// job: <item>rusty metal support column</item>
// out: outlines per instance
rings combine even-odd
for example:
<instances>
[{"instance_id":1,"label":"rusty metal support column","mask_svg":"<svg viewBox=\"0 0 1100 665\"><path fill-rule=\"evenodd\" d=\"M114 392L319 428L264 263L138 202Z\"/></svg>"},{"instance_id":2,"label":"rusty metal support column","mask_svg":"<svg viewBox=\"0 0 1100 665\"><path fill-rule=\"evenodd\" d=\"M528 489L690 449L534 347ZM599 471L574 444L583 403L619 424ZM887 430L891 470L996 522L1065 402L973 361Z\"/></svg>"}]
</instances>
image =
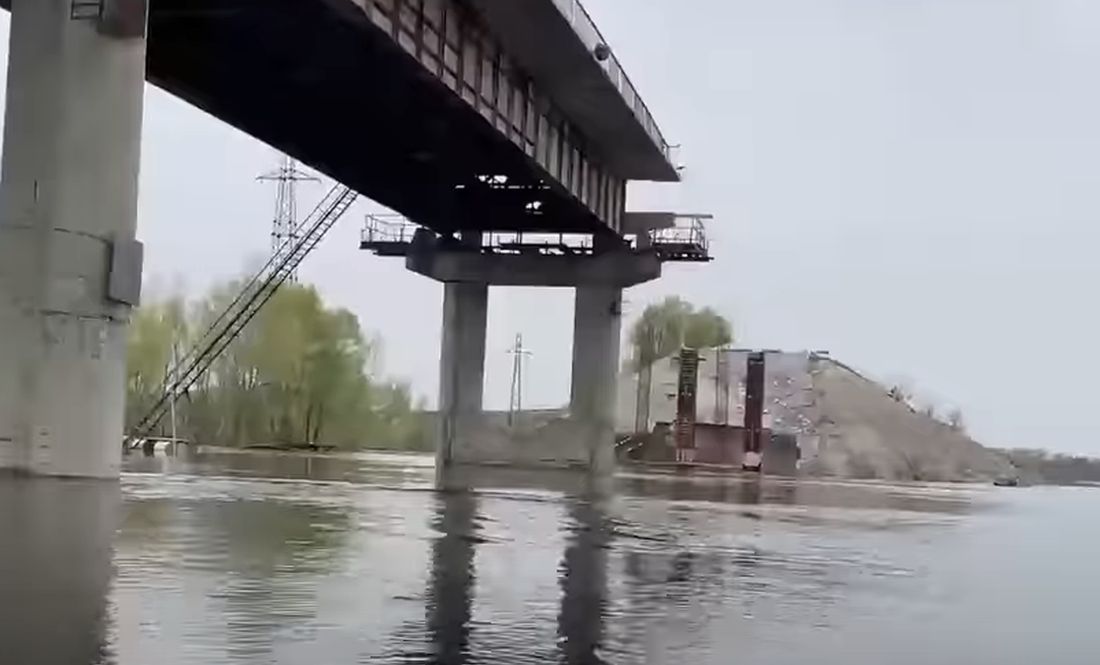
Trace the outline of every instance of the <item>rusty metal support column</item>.
<instances>
[{"instance_id":1,"label":"rusty metal support column","mask_svg":"<svg viewBox=\"0 0 1100 665\"><path fill-rule=\"evenodd\" d=\"M745 431L745 453L742 467L746 470L759 471L761 467L763 436L763 410L765 386L764 382L765 356L764 352L754 352L749 354L747 359L746 382L745 411L744 419Z\"/></svg>"}]
</instances>

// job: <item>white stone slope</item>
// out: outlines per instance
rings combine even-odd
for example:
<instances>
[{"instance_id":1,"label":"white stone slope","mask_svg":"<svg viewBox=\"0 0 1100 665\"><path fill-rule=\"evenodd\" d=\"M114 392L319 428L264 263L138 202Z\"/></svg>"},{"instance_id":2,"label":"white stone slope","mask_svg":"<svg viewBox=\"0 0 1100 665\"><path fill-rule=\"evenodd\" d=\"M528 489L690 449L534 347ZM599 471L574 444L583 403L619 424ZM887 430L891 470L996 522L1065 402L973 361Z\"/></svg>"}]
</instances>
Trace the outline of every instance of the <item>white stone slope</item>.
<instances>
[{"instance_id":1,"label":"white stone slope","mask_svg":"<svg viewBox=\"0 0 1100 665\"><path fill-rule=\"evenodd\" d=\"M1015 476L1017 471L1004 455L983 446L965 434L891 397L885 387L830 359L818 358L813 374L813 383L818 409L819 450L817 456L807 461L803 468L807 475L895 480L946 481L976 481Z\"/></svg>"}]
</instances>

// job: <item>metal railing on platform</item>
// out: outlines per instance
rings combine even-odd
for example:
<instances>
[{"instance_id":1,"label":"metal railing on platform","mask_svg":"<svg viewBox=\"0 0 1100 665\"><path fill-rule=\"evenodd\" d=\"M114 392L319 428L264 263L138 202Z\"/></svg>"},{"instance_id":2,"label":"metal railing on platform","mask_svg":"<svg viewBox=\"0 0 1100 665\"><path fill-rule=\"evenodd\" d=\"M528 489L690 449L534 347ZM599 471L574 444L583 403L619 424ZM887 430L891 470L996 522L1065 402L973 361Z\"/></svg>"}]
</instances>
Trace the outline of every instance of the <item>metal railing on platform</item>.
<instances>
[{"instance_id":1,"label":"metal railing on platform","mask_svg":"<svg viewBox=\"0 0 1100 665\"><path fill-rule=\"evenodd\" d=\"M566 255L589 254L593 251L593 241L591 236L586 234L501 232L491 232L483 234L481 246L494 253L532 253Z\"/></svg>"},{"instance_id":2,"label":"metal railing on platform","mask_svg":"<svg viewBox=\"0 0 1100 665\"><path fill-rule=\"evenodd\" d=\"M712 219L712 215L700 215L681 215L676 218L673 226L650 231L650 242L655 247L688 247L695 248L704 253L709 253L709 241L704 223L707 220Z\"/></svg>"},{"instance_id":3,"label":"metal railing on platform","mask_svg":"<svg viewBox=\"0 0 1100 665\"><path fill-rule=\"evenodd\" d=\"M367 214L364 228L361 234L361 239L364 244L376 245L385 244L407 244L412 242L415 232L420 227L401 215L395 213L391 214Z\"/></svg>"},{"instance_id":4,"label":"metal railing on platform","mask_svg":"<svg viewBox=\"0 0 1100 665\"><path fill-rule=\"evenodd\" d=\"M499 254L522 253L564 254L582 254L591 253L593 246L592 236L585 234L505 232L493 231L480 233L477 244L468 247L483 252ZM409 247L419 226L399 214L372 214L366 216L364 228L361 233L361 247L378 251L398 251Z\"/></svg>"},{"instance_id":5,"label":"metal railing on platform","mask_svg":"<svg viewBox=\"0 0 1100 665\"><path fill-rule=\"evenodd\" d=\"M670 164L676 166L677 146L671 146L664 138L650 112L613 52L608 51L608 56L602 60L597 60L611 81L640 122L647 133L655 143ZM579 0L553 0L587 48L594 53L598 46L608 46L606 41Z\"/></svg>"},{"instance_id":6,"label":"metal railing on platform","mask_svg":"<svg viewBox=\"0 0 1100 665\"><path fill-rule=\"evenodd\" d=\"M594 239L592 234L511 232L490 231L480 233L476 244L459 243L458 238L441 238L444 243L453 242L453 247L489 254L507 254L579 256L594 254ZM709 242L704 223L712 215L686 214L677 216L672 226L649 231L649 247L657 251L662 260L677 261L710 261ZM399 214L372 214L366 216L361 236L361 248L386 256L405 256L411 247L415 234L421 227Z\"/></svg>"}]
</instances>

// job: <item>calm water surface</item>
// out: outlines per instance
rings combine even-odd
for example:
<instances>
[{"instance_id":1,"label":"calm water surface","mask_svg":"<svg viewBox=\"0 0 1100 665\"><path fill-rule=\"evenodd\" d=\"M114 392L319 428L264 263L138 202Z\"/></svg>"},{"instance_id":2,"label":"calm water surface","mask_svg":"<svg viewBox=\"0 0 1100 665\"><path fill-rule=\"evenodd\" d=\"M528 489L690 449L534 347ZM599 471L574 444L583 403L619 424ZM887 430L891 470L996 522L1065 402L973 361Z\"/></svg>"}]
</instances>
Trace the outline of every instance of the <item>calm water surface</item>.
<instances>
[{"instance_id":1,"label":"calm water surface","mask_svg":"<svg viewBox=\"0 0 1100 665\"><path fill-rule=\"evenodd\" d=\"M131 458L121 485L0 479L0 664L216 665L397 663L512 664L532 663L859 664L900 663L1098 663L1094 601L1100 597L1100 537L1093 526L1100 511L1099 490L962 488L636 475L618 477L610 494L567 474L483 473L447 476L448 492L433 492L434 471L428 458L391 456L321 457L210 453L197 458Z\"/></svg>"}]
</instances>

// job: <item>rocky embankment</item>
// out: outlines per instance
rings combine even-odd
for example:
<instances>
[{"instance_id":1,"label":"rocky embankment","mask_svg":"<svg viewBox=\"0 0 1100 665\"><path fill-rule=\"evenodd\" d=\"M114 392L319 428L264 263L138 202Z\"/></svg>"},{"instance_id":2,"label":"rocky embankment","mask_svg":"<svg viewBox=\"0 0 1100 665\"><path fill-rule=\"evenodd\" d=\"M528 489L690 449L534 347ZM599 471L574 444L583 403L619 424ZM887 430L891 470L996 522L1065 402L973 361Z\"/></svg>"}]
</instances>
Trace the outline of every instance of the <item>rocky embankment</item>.
<instances>
[{"instance_id":1,"label":"rocky embankment","mask_svg":"<svg viewBox=\"0 0 1100 665\"><path fill-rule=\"evenodd\" d=\"M874 478L890 480L954 481L990 480L1016 476L1016 469L1003 453L984 447L965 434L891 397L887 388L832 360L820 359L813 377L818 410L819 450L815 458L807 460L803 468L808 475L854 478Z\"/></svg>"}]
</instances>

